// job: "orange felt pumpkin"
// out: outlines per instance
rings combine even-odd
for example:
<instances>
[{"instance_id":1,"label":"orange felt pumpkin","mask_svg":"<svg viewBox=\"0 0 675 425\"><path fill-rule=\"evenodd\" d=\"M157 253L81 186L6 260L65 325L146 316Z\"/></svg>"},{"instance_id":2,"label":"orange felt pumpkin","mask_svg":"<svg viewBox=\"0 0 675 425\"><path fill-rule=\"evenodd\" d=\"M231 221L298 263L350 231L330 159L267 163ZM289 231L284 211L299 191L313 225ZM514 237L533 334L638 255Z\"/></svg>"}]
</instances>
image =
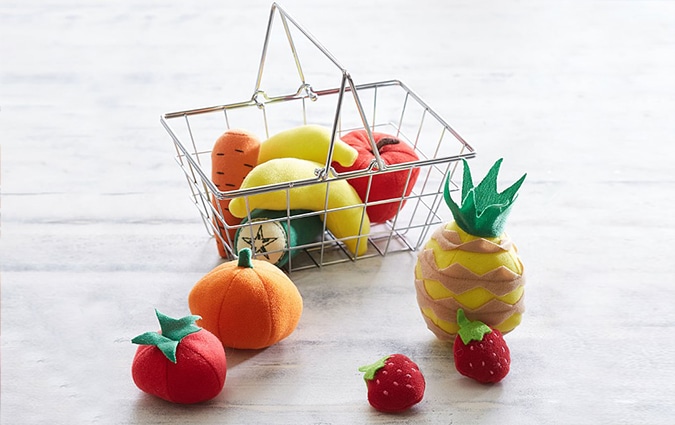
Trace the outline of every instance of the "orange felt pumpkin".
<instances>
[{"instance_id":1,"label":"orange felt pumpkin","mask_svg":"<svg viewBox=\"0 0 675 425\"><path fill-rule=\"evenodd\" d=\"M203 317L197 324L217 336L225 347L242 349L258 349L270 346L289 336L296 328L302 313L303 305L302 297L294 283L277 267L264 261L252 259L250 248L244 248L239 253L239 261L229 261L216 267L197 282L190 292L188 300L191 313Z\"/></svg>"},{"instance_id":2,"label":"orange felt pumpkin","mask_svg":"<svg viewBox=\"0 0 675 425\"><path fill-rule=\"evenodd\" d=\"M212 180L219 191L224 192L239 189L244 179L257 162L258 153L260 148L260 141L254 134L240 129L228 129L216 141L211 153L212 165ZM216 211L222 214L224 220L229 227L240 223L241 219L233 216L229 210L230 199L220 200L212 195L212 203ZM233 241L237 228L229 228L229 240L224 226L217 217L214 217L214 224L223 239L216 237L217 246L221 258L227 258L228 254L221 240Z\"/></svg>"}]
</instances>

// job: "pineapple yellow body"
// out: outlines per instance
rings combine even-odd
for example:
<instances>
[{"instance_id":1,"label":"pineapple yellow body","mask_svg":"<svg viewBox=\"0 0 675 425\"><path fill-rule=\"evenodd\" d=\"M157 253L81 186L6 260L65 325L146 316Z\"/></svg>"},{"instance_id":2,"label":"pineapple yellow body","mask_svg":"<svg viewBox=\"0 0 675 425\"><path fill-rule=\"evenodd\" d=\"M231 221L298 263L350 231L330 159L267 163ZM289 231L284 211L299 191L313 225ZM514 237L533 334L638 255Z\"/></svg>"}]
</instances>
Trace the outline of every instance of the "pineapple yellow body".
<instances>
[{"instance_id":1,"label":"pineapple yellow body","mask_svg":"<svg viewBox=\"0 0 675 425\"><path fill-rule=\"evenodd\" d=\"M461 199L461 205L453 201L449 188L449 175L445 183L444 198L455 219L435 231L418 255L418 260L415 269L415 282L418 304L429 329L440 339L454 341L459 329L457 322L457 310L462 309L470 320L482 322L504 333L508 333L520 324L524 308L523 298L525 281L523 265L518 255L516 247L504 231L507 216L526 175L502 192L497 192L497 178L502 159L495 163L482 181L474 186L470 170L465 160Z\"/></svg>"},{"instance_id":2,"label":"pineapple yellow body","mask_svg":"<svg viewBox=\"0 0 675 425\"><path fill-rule=\"evenodd\" d=\"M524 307L523 297L525 280L523 273L523 265L517 253L517 249L508 236L504 233L498 237L484 238L471 235L463 230L453 221L437 229L419 254L415 270L415 283L418 302L423 316L430 330L440 339L454 340L459 328L456 321L457 309L463 309L472 320L479 320L504 333L511 331L520 323Z\"/></svg>"}]
</instances>

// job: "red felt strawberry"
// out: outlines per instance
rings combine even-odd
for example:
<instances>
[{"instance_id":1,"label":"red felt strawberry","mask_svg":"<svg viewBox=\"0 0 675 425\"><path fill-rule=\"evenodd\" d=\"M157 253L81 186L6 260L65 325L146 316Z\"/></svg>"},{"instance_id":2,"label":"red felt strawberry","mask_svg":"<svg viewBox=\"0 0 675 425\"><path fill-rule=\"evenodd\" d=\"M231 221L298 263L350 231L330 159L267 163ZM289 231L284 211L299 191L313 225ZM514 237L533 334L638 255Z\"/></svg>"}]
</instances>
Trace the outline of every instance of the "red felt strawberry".
<instances>
[{"instance_id":1,"label":"red felt strawberry","mask_svg":"<svg viewBox=\"0 0 675 425\"><path fill-rule=\"evenodd\" d=\"M368 399L371 405L376 409L383 412L398 412L406 410L422 400L426 385L425 380L418 366L407 356L400 354L394 354L385 357L373 364L361 367L358 371L365 372L364 378L368 389Z\"/></svg>"},{"instance_id":2,"label":"red felt strawberry","mask_svg":"<svg viewBox=\"0 0 675 425\"><path fill-rule=\"evenodd\" d=\"M500 381L508 374L510 367L510 351L499 330L491 328L482 322L467 319L462 309L457 310L457 322L460 327L454 343L454 354L455 366L460 373L482 383L495 383Z\"/></svg>"},{"instance_id":3,"label":"red felt strawberry","mask_svg":"<svg viewBox=\"0 0 675 425\"><path fill-rule=\"evenodd\" d=\"M187 316L180 319L171 318L155 310L162 332L147 332L132 339L133 343L140 344L135 355L132 366L132 377L139 389L171 402L185 404L196 403L212 399L220 393L224 385L226 374L226 361L225 352L220 340L211 333L196 326L195 321L200 319L200 316Z\"/></svg>"}]
</instances>

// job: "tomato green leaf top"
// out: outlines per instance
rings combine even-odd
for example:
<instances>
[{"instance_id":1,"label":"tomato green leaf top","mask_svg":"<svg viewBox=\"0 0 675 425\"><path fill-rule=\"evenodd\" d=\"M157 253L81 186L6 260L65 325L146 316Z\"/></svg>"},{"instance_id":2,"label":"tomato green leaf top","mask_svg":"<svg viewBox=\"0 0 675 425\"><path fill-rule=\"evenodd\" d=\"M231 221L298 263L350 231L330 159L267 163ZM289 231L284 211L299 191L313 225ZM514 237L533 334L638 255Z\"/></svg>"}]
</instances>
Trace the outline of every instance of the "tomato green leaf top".
<instances>
[{"instance_id":1,"label":"tomato green leaf top","mask_svg":"<svg viewBox=\"0 0 675 425\"><path fill-rule=\"evenodd\" d=\"M176 350L181 340L188 335L201 330L201 328L195 325L196 320L202 319L200 316L192 315L177 319L165 315L155 309L156 315L160 324L161 332L147 332L132 339L132 343L143 345L153 345L160 349L167 358L174 363L176 363Z\"/></svg>"}]
</instances>

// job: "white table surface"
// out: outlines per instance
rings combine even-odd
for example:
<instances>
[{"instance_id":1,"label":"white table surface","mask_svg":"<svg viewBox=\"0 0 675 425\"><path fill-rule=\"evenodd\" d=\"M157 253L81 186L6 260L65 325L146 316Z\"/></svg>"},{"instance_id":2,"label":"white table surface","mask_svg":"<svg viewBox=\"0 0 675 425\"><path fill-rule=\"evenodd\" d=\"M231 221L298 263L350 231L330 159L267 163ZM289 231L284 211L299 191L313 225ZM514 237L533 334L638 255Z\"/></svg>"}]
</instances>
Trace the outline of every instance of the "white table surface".
<instances>
[{"instance_id":1,"label":"white table surface","mask_svg":"<svg viewBox=\"0 0 675 425\"><path fill-rule=\"evenodd\" d=\"M300 325L288 339L262 352L227 350L229 366L225 390L211 402L195 406L172 405L142 393L131 382L132 336L157 328L153 307L173 316L188 314L186 296L195 281L221 261L191 202L169 138L158 122L160 113L248 99L251 95L270 4L265 1L123 1L113 2L2 0L0 7L0 139L2 146L1 420L3 424L240 424L244 423L587 424L675 424L675 228L672 217L675 206L675 2L618 0L534 1L287 1L282 4L339 58L359 83L397 77L408 84L480 152L472 162L476 174L482 174L497 157L504 157L503 182L529 172L509 220L508 231L518 245L527 270L527 311L521 326L508 336L513 366L506 380L495 386L482 386L456 374L449 347L426 329L416 303L413 282L414 253L402 253L292 274L306 305ZM394 352L406 353L419 363L429 383L424 401L407 413L399 416L379 414L368 405L359 366Z\"/></svg>"}]
</instances>

